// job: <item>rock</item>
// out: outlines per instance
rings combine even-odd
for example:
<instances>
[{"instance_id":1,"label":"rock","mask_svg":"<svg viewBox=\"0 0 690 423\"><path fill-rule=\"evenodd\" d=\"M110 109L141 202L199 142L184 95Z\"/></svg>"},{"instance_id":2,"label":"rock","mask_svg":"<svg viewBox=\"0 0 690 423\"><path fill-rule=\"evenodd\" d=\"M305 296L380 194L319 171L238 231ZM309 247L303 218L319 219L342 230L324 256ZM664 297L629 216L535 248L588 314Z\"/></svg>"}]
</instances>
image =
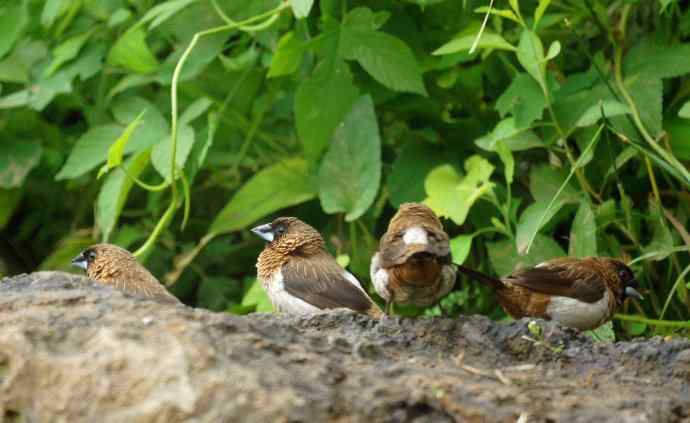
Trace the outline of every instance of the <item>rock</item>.
<instances>
[{"instance_id":1,"label":"rock","mask_svg":"<svg viewBox=\"0 0 690 423\"><path fill-rule=\"evenodd\" d=\"M543 338L531 340L525 321L499 325L480 315L454 319L426 318L411 319L385 318L379 321L345 311L302 317L267 314L236 316L180 306L170 306L128 296L80 277L58 272L43 272L6 278L0 284L0 421L7 422L211 422L322 421L443 422L461 421L514 422L525 413L528 421L591 422L666 422L690 420L690 391L687 381L690 345L685 339L668 341L658 338L611 344L597 343L575 332L541 320Z\"/></svg>"}]
</instances>

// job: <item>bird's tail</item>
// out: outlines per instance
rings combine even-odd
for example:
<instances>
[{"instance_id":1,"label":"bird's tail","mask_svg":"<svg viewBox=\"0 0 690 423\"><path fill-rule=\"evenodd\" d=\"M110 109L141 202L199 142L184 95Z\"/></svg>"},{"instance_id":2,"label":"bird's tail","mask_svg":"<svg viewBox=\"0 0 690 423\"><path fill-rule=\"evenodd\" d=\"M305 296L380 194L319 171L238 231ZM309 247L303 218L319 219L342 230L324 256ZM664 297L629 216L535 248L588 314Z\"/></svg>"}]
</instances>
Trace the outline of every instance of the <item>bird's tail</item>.
<instances>
[{"instance_id":1,"label":"bird's tail","mask_svg":"<svg viewBox=\"0 0 690 423\"><path fill-rule=\"evenodd\" d=\"M499 279L474 270L459 264L458 269L460 273L464 274L470 278L485 284L495 289L499 288L503 286L503 282Z\"/></svg>"}]
</instances>

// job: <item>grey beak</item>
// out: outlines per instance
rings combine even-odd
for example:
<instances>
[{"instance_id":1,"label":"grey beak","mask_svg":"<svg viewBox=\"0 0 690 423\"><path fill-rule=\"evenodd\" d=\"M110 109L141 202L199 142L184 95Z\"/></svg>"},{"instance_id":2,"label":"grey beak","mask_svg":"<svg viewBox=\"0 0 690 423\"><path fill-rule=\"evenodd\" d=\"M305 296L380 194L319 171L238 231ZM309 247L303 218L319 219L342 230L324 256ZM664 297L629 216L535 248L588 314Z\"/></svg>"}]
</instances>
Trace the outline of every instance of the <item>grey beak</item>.
<instances>
[{"instance_id":1,"label":"grey beak","mask_svg":"<svg viewBox=\"0 0 690 423\"><path fill-rule=\"evenodd\" d=\"M81 268L85 270L87 270L88 264L86 259L83 253L81 253L75 257L71 262L72 265Z\"/></svg>"},{"instance_id":2,"label":"grey beak","mask_svg":"<svg viewBox=\"0 0 690 423\"><path fill-rule=\"evenodd\" d=\"M625 296L628 297L633 297L638 299L639 300L643 300L643 296L635 289L631 287L626 287L624 291Z\"/></svg>"},{"instance_id":3,"label":"grey beak","mask_svg":"<svg viewBox=\"0 0 690 423\"><path fill-rule=\"evenodd\" d=\"M273 229L271 224L265 224L252 228L251 231L260 237L268 242L273 241L274 237Z\"/></svg>"}]
</instances>

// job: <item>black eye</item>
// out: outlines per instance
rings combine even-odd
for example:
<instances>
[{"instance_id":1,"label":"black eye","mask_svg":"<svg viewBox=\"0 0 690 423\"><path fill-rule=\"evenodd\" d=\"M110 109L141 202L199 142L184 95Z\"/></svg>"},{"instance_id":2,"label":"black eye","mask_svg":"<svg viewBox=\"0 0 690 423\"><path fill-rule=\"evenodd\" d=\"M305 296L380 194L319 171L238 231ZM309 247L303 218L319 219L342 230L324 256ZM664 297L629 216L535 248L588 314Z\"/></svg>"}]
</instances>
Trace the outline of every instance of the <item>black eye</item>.
<instances>
[{"instance_id":1,"label":"black eye","mask_svg":"<svg viewBox=\"0 0 690 423\"><path fill-rule=\"evenodd\" d=\"M628 271L624 269L620 270L619 269L618 275L621 280L626 280L630 279L630 276Z\"/></svg>"},{"instance_id":2,"label":"black eye","mask_svg":"<svg viewBox=\"0 0 690 423\"><path fill-rule=\"evenodd\" d=\"M279 236L285 233L285 228L283 225L279 225L274 229L275 235Z\"/></svg>"},{"instance_id":3,"label":"black eye","mask_svg":"<svg viewBox=\"0 0 690 423\"><path fill-rule=\"evenodd\" d=\"M89 262L93 261L96 257L96 255L95 251L88 251L86 255L86 257Z\"/></svg>"}]
</instances>

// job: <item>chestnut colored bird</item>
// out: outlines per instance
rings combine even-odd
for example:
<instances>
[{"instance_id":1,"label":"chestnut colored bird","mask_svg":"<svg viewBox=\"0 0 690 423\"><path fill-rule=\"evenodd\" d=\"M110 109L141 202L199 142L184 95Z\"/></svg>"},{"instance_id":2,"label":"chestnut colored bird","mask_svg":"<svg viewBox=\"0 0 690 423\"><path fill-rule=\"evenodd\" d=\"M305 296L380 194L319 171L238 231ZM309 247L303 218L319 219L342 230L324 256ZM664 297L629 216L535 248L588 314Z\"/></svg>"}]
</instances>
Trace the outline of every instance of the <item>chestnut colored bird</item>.
<instances>
[{"instance_id":1,"label":"chestnut colored bird","mask_svg":"<svg viewBox=\"0 0 690 423\"><path fill-rule=\"evenodd\" d=\"M72 264L85 270L88 277L100 283L111 286L126 293L148 298L162 303L175 304L180 304L179 300L167 291L163 285L144 267L136 261L135 257L128 251L118 246L104 243L91 246L82 252L72 260Z\"/></svg>"},{"instance_id":2,"label":"chestnut colored bird","mask_svg":"<svg viewBox=\"0 0 690 423\"><path fill-rule=\"evenodd\" d=\"M642 295L636 290L639 286L630 268L619 260L606 257L596 257L578 258L564 257L550 260L530 268L518 270L504 278L498 279L473 270L463 266L459 266L459 271L494 288L498 301L506 312L514 318L535 317L557 321L563 325L581 330L589 330L594 329L608 321L629 296L642 300Z\"/></svg>"},{"instance_id":3,"label":"chestnut colored bird","mask_svg":"<svg viewBox=\"0 0 690 423\"><path fill-rule=\"evenodd\" d=\"M255 227L250 230L268 242L257 261L258 276L276 311L294 314L307 314L337 308L345 308L374 317L379 317L383 314L380 309L370 298L353 275L340 267L332 255L327 252L323 238L314 228L294 217L280 217L270 223Z\"/></svg>"},{"instance_id":4,"label":"chestnut colored bird","mask_svg":"<svg viewBox=\"0 0 690 423\"><path fill-rule=\"evenodd\" d=\"M386 302L386 313L390 314L393 302L404 305L429 306L435 304L451 290L455 282L457 269L452 263L448 237L439 219L428 206L418 203L403 203L389 224L387 231L380 240L379 250L372 259L370 267L370 275L376 291Z\"/></svg>"}]
</instances>

